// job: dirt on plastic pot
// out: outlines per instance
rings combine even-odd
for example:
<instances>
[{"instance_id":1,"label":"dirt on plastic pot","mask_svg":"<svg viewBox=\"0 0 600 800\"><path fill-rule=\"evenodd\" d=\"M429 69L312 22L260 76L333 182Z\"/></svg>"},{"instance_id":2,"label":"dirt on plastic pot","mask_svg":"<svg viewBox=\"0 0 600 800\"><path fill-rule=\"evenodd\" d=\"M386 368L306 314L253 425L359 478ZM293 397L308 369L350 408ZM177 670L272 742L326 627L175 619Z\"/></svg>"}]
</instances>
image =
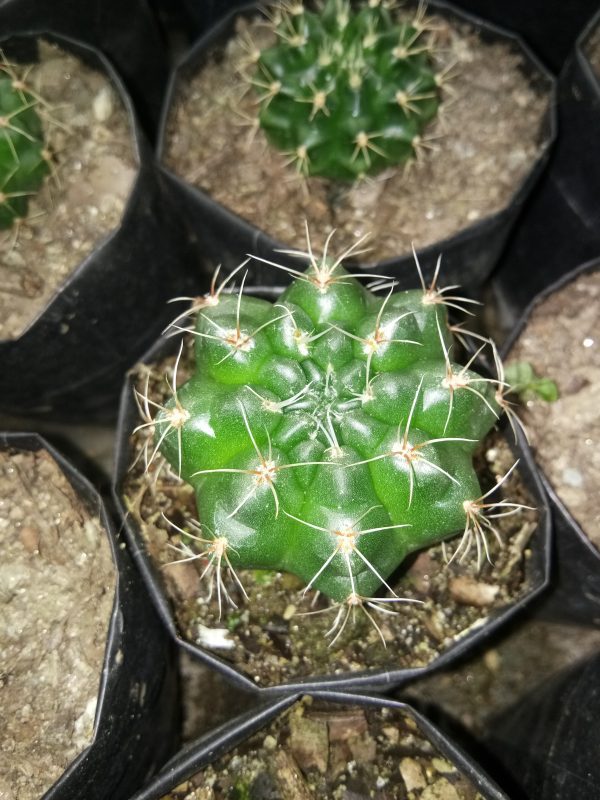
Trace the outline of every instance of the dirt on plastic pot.
<instances>
[{"instance_id":1,"label":"dirt on plastic pot","mask_svg":"<svg viewBox=\"0 0 600 800\"><path fill-rule=\"evenodd\" d=\"M417 800L506 800L505 796L483 771L427 720L408 705L376 696L321 692L299 698L294 696L260 708L253 719L252 712L232 720L214 732L188 745L184 752L175 757L146 789L135 796L135 800L218 800L233 794L263 799L274 796L307 800L322 798L413 798Z\"/></svg>"},{"instance_id":2,"label":"dirt on plastic pot","mask_svg":"<svg viewBox=\"0 0 600 800\"><path fill-rule=\"evenodd\" d=\"M0 445L5 452L23 454L40 454L53 460L65 476L86 513L98 519L109 540L111 557L114 563L116 585L106 640L103 663L98 669L97 702L89 720L93 724L91 740L43 796L49 800L69 800L75 797L85 797L91 800L126 800L172 753L176 743L179 718L177 684L172 647L148 598L139 575L116 533L99 497L89 483L56 451L34 434L1 434ZM23 546L36 558L35 525L21 525L15 520ZM10 675L9 670L5 677L9 682L3 691L9 691ZM53 518L50 526L55 528L61 521ZM26 474L21 478L26 482L30 475ZM34 718L26 724L35 724Z\"/></svg>"},{"instance_id":3,"label":"dirt on plastic pot","mask_svg":"<svg viewBox=\"0 0 600 800\"><path fill-rule=\"evenodd\" d=\"M454 5L458 8L480 17L521 36L541 59L554 73L558 73L571 50L576 38L590 17L597 9L597 0L572 0L567 5L561 0L530 0L526 3L516 0L503 0L502 4L494 0L455 0ZM207 0L202 4L189 0L151 0L157 11L171 12L173 25L179 31L185 31L189 39L197 38L219 19L233 9L245 5L244 0Z\"/></svg>"},{"instance_id":4,"label":"dirt on plastic pot","mask_svg":"<svg viewBox=\"0 0 600 800\"><path fill-rule=\"evenodd\" d=\"M521 439L515 451L520 458L519 477L507 490L538 511L505 518L510 527L502 530L508 541L502 550L491 540L493 566L483 566L480 573L456 562L446 567L441 548L432 548L417 555L398 577L397 595L427 600L425 607L406 606L390 621L383 621L388 647L384 647L367 620L356 617L360 638L353 637L354 627L329 649L325 633L334 620L326 612L309 618L299 613L312 610L309 597L300 598L296 579L289 575L250 571L241 578L250 594L262 600L227 610L220 620L216 596L207 602L195 564L164 565L178 557L169 545L177 546L176 531L161 515L181 526L196 516L192 488L157 470L159 465L154 463L148 474L144 474L143 447L152 434L149 426L131 435L140 420L133 393L133 385L146 392L152 401L162 404L166 398L163 375L173 369L177 340L159 341L128 381L123 391L114 491L132 546L161 615L181 645L217 668L243 688L266 693L325 685L359 687L398 684L447 663L493 632L545 587L548 576L549 522L546 501L525 443ZM481 450L479 465L490 485L514 463L509 432L506 443L499 434L493 434ZM185 347L179 367L178 377L183 381L190 367L190 349ZM272 619L262 620L270 603Z\"/></svg>"},{"instance_id":5,"label":"dirt on plastic pot","mask_svg":"<svg viewBox=\"0 0 600 800\"><path fill-rule=\"evenodd\" d=\"M150 9L146 0L92 0L82 3L65 0L3 0L0 6L0 28L5 36L10 31L32 34L54 34L80 41L104 53L117 68L133 98L138 113L150 140L154 139L169 72L168 57L159 26Z\"/></svg>"},{"instance_id":6,"label":"dirt on plastic pot","mask_svg":"<svg viewBox=\"0 0 600 800\"><path fill-rule=\"evenodd\" d=\"M120 223L87 254L82 252L80 262L20 336L0 340L0 356L3 366L0 376L0 410L10 414L29 414L57 419L81 420L108 419L114 417L123 373L145 350L168 321L171 313L167 303L173 296L189 293L201 280L190 276L185 267L187 239L177 213L168 202L148 144L137 122L126 90L105 58L97 51L67 39L54 37L54 41L65 51L72 53L107 77L113 90L125 106L131 130L131 145L137 165L134 183L127 199ZM16 55L23 55L26 61L36 56L37 38L11 37L0 42L14 60ZM32 272L43 271L46 259L52 257L42 249L40 256L25 267ZM60 200L60 186L56 191Z\"/></svg>"},{"instance_id":7,"label":"dirt on plastic pot","mask_svg":"<svg viewBox=\"0 0 600 800\"><path fill-rule=\"evenodd\" d=\"M559 394L558 400L550 404L531 398L522 409L522 418L529 431L535 457L542 470L552 506L555 530L556 565L552 592L541 607L546 616L592 625L600 625L600 523L595 494L600 476L600 463L597 454L600 426L597 398L600 390L600 263L597 259L575 269L539 295L525 312L504 349L506 360L530 362L536 373L555 381Z\"/></svg>"},{"instance_id":8,"label":"dirt on plastic pot","mask_svg":"<svg viewBox=\"0 0 600 800\"><path fill-rule=\"evenodd\" d=\"M258 220L247 197L261 180L265 154L258 148L247 161L248 177L244 181L239 142L245 141L247 134L231 110L229 128L209 123L206 132L184 130L175 110L180 89L198 68L211 63L211 51L219 61L215 75L222 75L221 47L231 40L237 21L251 17L255 7L247 7L240 16L233 13L216 24L178 63L172 78L161 125L159 152L164 174L198 244L198 253L212 265L222 262L227 270L237 265L247 252L281 261L280 247L304 245L301 234L303 218L329 219L331 227L346 228L345 235L354 236L368 227L366 208L377 223L382 217L380 206L394 206L387 198L392 190L379 177L352 192L340 209L347 218L343 224L331 219L332 209L322 207L324 197L344 194L330 190L322 179L311 178L311 198L299 212L302 187L293 183L294 167L281 167L285 157L266 150L274 195L260 189ZM473 208L467 203L472 191L451 199L466 176L447 175L446 197L432 197L431 207L424 208L420 221L429 220L430 229L415 242L427 276L431 278L439 252L444 252L444 273L450 282L479 287L494 266L510 230L528 194L543 169L555 133L553 79L517 39L484 22L470 18L443 3L431 4L430 11L437 14L445 33L441 47L452 44L459 54L465 49L469 62L474 39L489 44L496 60L500 50L513 75L526 76L523 85L534 94L525 100L512 84L501 96L523 101L519 120L537 104L541 95L548 100L545 112L543 101L531 133L534 141L518 142L500 173L498 191L504 199L493 198L488 209ZM375 241L392 238L395 231L402 232L402 245L390 243L386 250L371 257L383 275L391 275L405 288L413 281L414 267L409 245L416 235L401 213ZM188 162L191 147L186 138L209 147L192 173L205 171L224 151L230 155L221 166L226 174L213 176L219 203L210 194L211 189L198 176L185 179L187 174L173 163L171 139L180 134L183 157ZM430 164L442 163L443 154L434 153L413 170L411 198L407 214L419 198L418 185L428 175L433 188L440 183ZM451 167L468 163L466 181L476 173L471 142L445 153ZM192 119L201 122L211 113L221 114L224 94L232 89L229 78L223 88L215 90L218 100L207 108L190 112ZM436 241L435 221L441 207L445 213L461 206L454 226L444 218L443 240ZM486 86L470 85L467 79L461 89L464 95L478 91L486 120L490 118ZM287 223L281 219L275 229L262 230L264 220L279 217L290 205L298 206ZM258 285L269 281L269 272L252 264L251 277ZM404 197L400 170L390 170L388 183L397 181L397 197ZM486 152L479 166L484 173L495 159ZM235 204L228 204L222 196L231 182L229 193ZM504 140L495 156L507 156ZM216 154L211 158L212 136L225 144L214 143ZM496 129L501 129L505 113L498 116ZM514 185L505 186L509 174L514 176ZM247 116L238 98L234 106ZM493 124L484 141L493 139ZM264 199L275 196L270 209ZM196 96L206 97L206 86ZM462 29L463 40L455 33Z\"/></svg>"},{"instance_id":9,"label":"dirt on plastic pot","mask_svg":"<svg viewBox=\"0 0 600 800\"><path fill-rule=\"evenodd\" d=\"M539 293L579 265L596 257L600 251L600 208L597 201L600 191L600 162L596 156L597 142L600 135L600 76L590 62L590 44L600 25L599 12L579 37L558 82L558 121L559 133L546 171L535 189L491 279L491 287L498 309L497 326L507 337L527 307Z\"/></svg>"},{"instance_id":10,"label":"dirt on plastic pot","mask_svg":"<svg viewBox=\"0 0 600 800\"><path fill-rule=\"evenodd\" d=\"M595 729L600 710L600 655L596 656L541 686L500 717L495 720L486 744L513 779L515 787L511 795L512 800L597 800L600 775Z\"/></svg>"}]
</instances>

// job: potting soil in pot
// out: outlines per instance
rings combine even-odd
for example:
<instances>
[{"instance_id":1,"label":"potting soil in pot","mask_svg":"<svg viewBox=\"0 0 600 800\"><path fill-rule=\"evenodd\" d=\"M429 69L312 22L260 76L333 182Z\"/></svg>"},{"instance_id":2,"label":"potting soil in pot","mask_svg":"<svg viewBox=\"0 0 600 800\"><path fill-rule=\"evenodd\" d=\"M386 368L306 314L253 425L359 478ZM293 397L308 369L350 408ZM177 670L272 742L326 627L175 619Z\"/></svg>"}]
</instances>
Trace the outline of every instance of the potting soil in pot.
<instances>
[{"instance_id":1,"label":"potting soil in pot","mask_svg":"<svg viewBox=\"0 0 600 800\"><path fill-rule=\"evenodd\" d=\"M40 99L35 107L41 119L50 156L50 172L39 191L29 199L29 212L26 218L7 230L0 231L0 339L17 338L36 317L71 273L119 224L136 175L137 166L132 137L131 121L121 99L106 75L87 66L55 45L40 41L39 62L29 65L8 65L12 75L24 80L33 96Z\"/></svg>"},{"instance_id":2,"label":"potting soil in pot","mask_svg":"<svg viewBox=\"0 0 600 800\"><path fill-rule=\"evenodd\" d=\"M600 549L600 511L597 500L600 479L600 270L580 276L549 296L536 306L525 328L510 353L509 361L525 361L530 363L538 375L552 379L559 388L559 400L550 404L535 398L527 400L523 415L538 461L560 498L594 544Z\"/></svg>"},{"instance_id":3,"label":"potting soil in pot","mask_svg":"<svg viewBox=\"0 0 600 800\"><path fill-rule=\"evenodd\" d=\"M231 797L264 800L277 797L298 800L407 800L475 800L482 798L474 785L444 758L421 731L410 715L398 709L380 709L324 703L306 697L257 734L167 795L162 800L224 800Z\"/></svg>"},{"instance_id":4,"label":"potting soil in pot","mask_svg":"<svg viewBox=\"0 0 600 800\"><path fill-rule=\"evenodd\" d=\"M223 601L221 616L216 586L207 600L209 581L199 577L207 565L206 557L185 560L180 548L185 538L167 520L195 535L202 535L188 523L197 517L193 487L180 481L158 456L144 472L144 448L152 448L152 426L140 429L132 438L132 461L138 459L126 477L123 489L125 502L154 562L159 565L175 610L176 621L184 637L232 663L258 685L273 685L311 675L389 667L410 668L426 666L470 629L480 627L493 612L515 601L530 589L529 555L538 516L534 510L496 519L503 547L490 534L488 541L493 565L484 561L478 572L474 553L462 565L457 558L447 566L441 545L422 551L392 579L392 587L399 597L421 600L424 605L398 604L393 614L373 613L378 627L359 609L350 616L343 632L332 644L327 634L340 610L312 591L302 594L304 584L290 574L256 570L237 570L250 600L246 600L236 583L223 575L237 609ZM483 491L487 491L515 462L510 448L498 434L490 434L477 458ZM153 366L148 385L149 400L162 405L170 395L163 376L172 373L175 356ZM516 470L493 498L533 505ZM178 384L188 379L192 365L192 347L189 341L178 368ZM138 367L137 387L145 393L148 367ZM459 541L449 543L449 555ZM181 563L166 565L180 558Z\"/></svg>"},{"instance_id":5,"label":"potting soil in pot","mask_svg":"<svg viewBox=\"0 0 600 800\"><path fill-rule=\"evenodd\" d=\"M248 122L256 118L258 92L240 77L241 64L248 74L248 38L261 48L270 44L273 35L259 18L237 20L236 33L224 49L215 46L202 69L182 80L166 129L164 163L173 172L286 245L304 248L304 220L314 232L336 227L338 247L347 248L366 232L372 234L373 248L362 260L375 262L409 252L413 241L418 248L437 242L505 207L544 147L540 128L549 102L525 75L523 57L512 44L483 41L472 27L433 16L439 73L449 70L452 76L443 92L439 118L427 128L424 137L427 146L417 163L393 169L350 187L314 177L302 182L288 156L268 145L262 130L252 129ZM316 232L313 244L316 250L322 249L323 237Z\"/></svg>"},{"instance_id":6,"label":"potting soil in pot","mask_svg":"<svg viewBox=\"0 0 600 800\"><path fill-rule=\"evenodd\" d=\"M0 571L0 698L3 719L0 728L0 797L10 800L38 800L62 774L68 765L91 742L104 653L115 588L114 568L109 544L99 519L86 510L56 462L45 451L12 453L0 452L0 548L3 556Z\"/></svg>"}]
</instances>

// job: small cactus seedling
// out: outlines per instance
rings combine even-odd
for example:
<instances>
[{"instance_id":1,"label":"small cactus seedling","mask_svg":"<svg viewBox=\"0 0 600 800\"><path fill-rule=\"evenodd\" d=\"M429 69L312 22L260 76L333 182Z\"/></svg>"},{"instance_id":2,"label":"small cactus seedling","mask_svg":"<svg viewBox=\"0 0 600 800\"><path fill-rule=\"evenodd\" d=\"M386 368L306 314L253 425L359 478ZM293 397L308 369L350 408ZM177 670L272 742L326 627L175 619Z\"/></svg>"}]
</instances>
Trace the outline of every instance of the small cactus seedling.
<instances>
[{"instance_id":1,"label":"small cactus seedling","mask_svg":"<svg viewBox=\"0 0 600 800\"><path fill-rule=\"evenodd\" d=\"M510 385L510 391L517 396L523 403L532 397L536 397L546 402L555 402L559 396L558 388L556 384L552 379L537 375L534 370L531 364L527 362L512 362L505 367L506 378Z\"/></svg>"},{"instance_id":2,"label":"small cactus seedling","mask_svg":"<svg viewBox=\"0 0 600 800\"><path fill-rule=\"evenodd\" d=\"M259 122L271 144L288 154L302 175L316 175L335 180L349 181L407 161L420 151L425 127L438 111L440 77L436 75L431 56L431 47L424 37L426 26L421 8L411 23L394 20L390 3L385 0L370 0L354 10L348 0L326 0L319 11L311 11L300 2L280 2L273 16L273 27L278 39L276 44L261 51L251 50L257 69L252 81L259 95Z\"/></svg>"},{"instance_id":3,"label":"small cactus seedling","mask_svg":"<svg viewBox=\"0 0 600 800\"><path fill-rule=\"evenodd\" d=\"M463 299L436 285L393 293L393 282L379 280L369 288L343 268L341 258L315 257L308 245L309 268L303 272L273 265L292 273L294 280L275 304L244 294L244 278L238 292L214 289L193 307L198 319L192 328L173 327L191 332L195 338L195 372L185 384L177 387L177 361L170 388L172 396L152 417L147 397L139 393L146 426L155 428L152 461L160 450L177 474L194 487L200 523L197 535L185 534L184 560L203 558L205 575L216 581L219 600L228 593L220 572L228 570L239 584L236 568L289 571L334 601L342 613L356 606L384 609L383 603L399 602L387 580L409 553L463 533L454 557L463 560L474 546L479 564L484 554L489 558L487 536L497 533L490 518L515 513L520 506L502 500L494 503L481 489L473 464L473 452L502 411L495 398L499 381L480 376L472 367L475 356L463 367L452 360L453 342L447 319L447 306L461 307ZM391 591L391 597L373 599L382 586Z\"/></svg>"},{"instance_id":4,"label":"small cactus seedling","mask_svg":"<svg viewBox=\"0 0 600 800\"><path fill-rule=\"evenodd\" d=\"M36 108L39 102L37 98L28 91L23 81L19 79L3 56L0 71L0 229L10 228L15 222L27 216L28 200L41 186L46 176L50 171L41 120Z\"/></svg>"}]
</instances>

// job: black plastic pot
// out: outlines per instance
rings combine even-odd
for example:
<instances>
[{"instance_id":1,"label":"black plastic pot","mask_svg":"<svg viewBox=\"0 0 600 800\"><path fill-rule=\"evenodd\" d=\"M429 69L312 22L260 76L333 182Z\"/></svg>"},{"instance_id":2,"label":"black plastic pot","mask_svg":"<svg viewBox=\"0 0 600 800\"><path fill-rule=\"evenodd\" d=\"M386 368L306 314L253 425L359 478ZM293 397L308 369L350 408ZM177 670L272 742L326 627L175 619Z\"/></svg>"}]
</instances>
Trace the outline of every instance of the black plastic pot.
<instances>
[{"instance_id":1,"label":"black plastic pot","mask_svg":"<svg viewBox=\"0 0 600 800\"><path fill-rule=\"evenodd\" d=\"M176 747L179 718L178 687L172 646L151 604L139 575L116 533L98 494L74 467L40 437L34 434L0 434L0 446L3 450L29 452L44 449L55 459L81 500L93 515L99 515L108 536L115 568L116 587L102 670L92 742L70 765L61 777L44 795L44 800L73 800L86 797L90 800L125 800L164 763Z\"/></svg>"},{"instance_id":2,"label":"black plastic pot","mask_svg":"<svg viewBox=\"0 0 600 800\"><path fill-rule=\"evenodd\" d=\"M456 5L471 13L479 15L499 26L505 27L518 34L528 43L553 72L558 73L571 50L576 38L590 17L597 11L598 5L597 0L571 0L567 3L562 0L530 0L524 3L519 0L503 0L499 3L495 0L456 0Z\"/></svg>"},{"instance_id":3,"label":"black plastic pot","mask_svg":"<svg viewBox=\"0 0 600 800\"><path fill-rule=\"evenodd\" d=\"M31 34L49 33L75 39L101 51L115 64L134 100L137 111L149 137L154 138L169 71L168 60L159 27L151 12L146 0L88 0L84 3L71 0L0 0L0 28L1 32L22 31Z\"/></svg>"},{"instance_id":4,"label":"black plastic pot","mask_svg":"<svg viewBox=\"0 0 600 800\"><path fill-rule=\"evenodd\" d=\"M179 784L238 745L258 731L299 700L299 695L291 695L276 701L272 701L226 723L213 732L189 744L168 763L148 786L130 800L158 800ZM422 733L441 754L476 787L483 800L509 800L497 786L479 767L446 736L432 725L428 720L407 704L379 696L334 692L315 692L310 694L314 699L344 706L358 706L385 709L397 709L412 718Z\"/></svg>"},{"instance_id":5,"label":"black plastic pot","mask_svg":"<svg viewBox=\"0 0 600 800\"><path fill-rule=\"evenodd\" d=\"M600 23L600 11L581 34L560 78L558 86L558 112L560 135L553 150L548 167L530 199L492 278L492 288L499 307L499 324L508 335L526 307L538 293L578 265L600 254L600 160L597 156L597 144L600 137L600 76L595 75L585 53L586 44Z\"/></svg>"},{"instance_id":6,"label":"black plastic pot","mask_svg":"<svg viewBox=\"0 0 600 800\"><path fill-rule=\"evenodd\" d=\"M554 531L554 572L551 592L540 602L537 613L546 618L589 625L600 626L600 551L592 543L584 531L565 506L546 476L541 472L542 481L550 499ZM562 288L580 275L600 269L600 260L596 259L575 269L547 288L530 304L503 348L503 359L509 358L511 350L525 329L528 321L535 308L549 296Z\"/></svg>"},{"instance_id":7,"label":"black plastic pot","mask_svg":"<svg viewBox=\"0 0 600 800\"><path fill-rule=\"evenodd\" d=\"M202 647L186 640L179 633L170 603L166 595L162 576L151 560L136 525L127 511L122 492L123 482L131 460L129 439L134 428L139 422L139 414L134 398L132 379L128 378L123 389L117 435L113 491L115 502L123 518L123 528L133 555L145 580L161 618L179 645L192 655L218 670L242 690L256 692L262 696L295 691L310 691L322 689L391 689L446 666L485 640L532 601L548 584L550 572L550 512L538 472L524 437L520 436L514 450L520 461L519 470L540 514L539 522L531 557L528 563L530 590L512 605L492 613L486 624L479 628L470 630L451 645L436 659L425 667L402 669L394 666L393 654L390 650L390 664L384 668L351 673L314 675L307 678L295 678L284 684L258 687L254 682L235 667ZM159 340L141 361L146 364L151 364L177 352L178 340L174 337ZM512 445L512 432L507 440Z\"/></svg>"},{"instance_id":8,"label":"black plastic pot","mask_svg":"<svg viewBox=\"0 0 600 800\"><path fill-rule=\"evenodd\" d=\"M600 717L600 656L596 655L592 659L545 684L496 720L492 728L493 734L485 743L507 771L513 781L512 800L597 800L600 783L600 762L598 758L597 724Z\"/></svg>"},{"instance_id":9,"label":"black plastic pot","mask_svg":"<svg viewBox=\"0 0 600 800\"><path fill-rule=\"evenodd\" d=\"M558 73L570 51L577 36L589 18L597 9L597 0L571 0L568 4L560 0L530 0L526 3L516 0L504 0L500 3L495 0L454 0L454 5L472 14L476 14L497 25L520 35L533 49L554 73ZM194 0L150 0L158 13L170 15L169 20L172 26L187 33L189 38L195 38L203 33L219 19L233 8L238 8L244 4L244 0L207 0L201 4Z\"/></svg>"},{"instance_id":10,"label":"black plastic pot","mask_svg":"<svg viewBox=\"0 0 600 800\"><path fill-rule=\"evenodd\" d=\"M69 39L52 37L58 44L106 74L125 105L130 118L132 145L139 167L120 225L81 262L39 315L17 339L0 341L0 411L21 415L30 414L73 421L114 418L123 374L148 347L169 320L172 311L165 303L175 295L191 293L193 283L183 266L186 237L177 214L167 199L148 144L136 120L126 90L108 62L98 51ZM25 42L30 47L32 40L11 34L11 38L0 43L9 45L12 59Z\"/></svg>"},{"instance_id":11,"label":"black plastic pot","mask_svg":"<svg viewBox=\"0 0 600 800\"><path fill-rule=\"evenodd\" d=\"M512 226L519 214L527 196L544 168L556 131L554 99L554 80L519 38L475 17L465 14L443 0L434 0L428 6L443 16L473 24L486 39L508 41L523 54L527 70L534 81L549 93L550 102L542 134L545 145L537 161L504 209L464 229L453 236L417 251L427 278L431 279L439 253L443 253L445 279L450 283L459 283L473 292L484 282L495 265ZM285 246L272 239L268 234L211 199L207 194L188 183L163 166L162 170L167 178L174 198L189 223L192 237L197 239L198 257L213 265L221 262L226 269L236 267L247 253L297 266L297 260L287 259L276 251ZM257 5L251 5L239 12L234 10L207 32L179 61L172 75L160 127L158 150L159 161L164 151L167 125L171 106L175 99L179 83L201 66L208 50L227 41L231 37L238 12L248 15L257 12ZM377 266L386 275L394 277L404 289L417 283L412 254L402 253L398 257L380 262ZM281 281L281 273L255 263L249 265L252 283L266 285Z\"/></svg>"}]
</instances>

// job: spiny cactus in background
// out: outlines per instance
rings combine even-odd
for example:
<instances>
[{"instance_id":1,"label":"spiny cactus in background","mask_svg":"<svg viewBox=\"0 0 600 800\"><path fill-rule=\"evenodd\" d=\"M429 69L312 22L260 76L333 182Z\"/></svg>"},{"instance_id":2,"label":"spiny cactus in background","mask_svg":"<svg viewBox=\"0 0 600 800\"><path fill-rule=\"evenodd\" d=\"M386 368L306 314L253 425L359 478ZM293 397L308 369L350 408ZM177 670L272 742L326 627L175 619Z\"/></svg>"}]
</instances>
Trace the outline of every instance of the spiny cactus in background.
<instances>
[{"instance_id":1,"label":"spiny cactus in background","mask_svg":"<svg viewBox=\"0 0 600 800\"><path fill-rule=\"evenodd\" d=\"M396 21L391 11L392 3L381 0L370 0L355 11L347 0L327 0L319 11L310 11L296 0L279 3L273 16L273 27L278 37L278 43L260 52L253 50L257 70L252 80L260 96L259 123L272 145L289 154L301 174L348 181L406 161L420 151L424 128L438 111L440 76L436 75L431 56L431 47L424 37L426 25L421 7L411 23Z\"/></svg>"},{"instance_id":2,"label":"spiny cactus in background","mask_svg":"<svg viewBox=\"0 0 600 800\"><path fill-rule=\"evenodd\" d=\"M10 228L16 220L26 217L29 197L40 188L46 175L50 172L41 119L35 108L39 101L27 90L23 81L18 78L0 50L0 229Z\"/></svg>"},{"instance_id":3,"label":"spiny cactus in background","mask_svg":"<svg viewBox=\"0 0 600 800\"><path fill-rule=\"evenodd\" d=\"M484 377L452 360L453 338L448 326L447 306L461 307L461 299L436 286L437 276L429 288L393 293L394 282L377 280L369 290L356 279L342 267L341 258L314 257L309 242L307 272L286 269L295 278L276 304L244 294L244 279L238 294L223 290L241 267L194 306L198 321L189 330L174 323L176 330L188 330L195 336L195 372L188 382L177 388L178 358L170 386L172 395L152 419L148 397L137 393L148 425L155 430L151 462L160 450L179 476L195 488L201 533L185 539L184 560L203 557L212 584L215 577L220 600L228 593L220 571L226 568L241 587L236 568L267 569L291 572L344 608L367 605L378 608L401 599L393 595L376 601L374 597L409 553L463 533L452 558L465 558L474 546L479 563L488 552L487 534L498 535L489 517L516 512L517 504L490 501L481 489L473 465L473 451L502 412L496 398L498 381Z\"/></svg>"}]
</instances>

